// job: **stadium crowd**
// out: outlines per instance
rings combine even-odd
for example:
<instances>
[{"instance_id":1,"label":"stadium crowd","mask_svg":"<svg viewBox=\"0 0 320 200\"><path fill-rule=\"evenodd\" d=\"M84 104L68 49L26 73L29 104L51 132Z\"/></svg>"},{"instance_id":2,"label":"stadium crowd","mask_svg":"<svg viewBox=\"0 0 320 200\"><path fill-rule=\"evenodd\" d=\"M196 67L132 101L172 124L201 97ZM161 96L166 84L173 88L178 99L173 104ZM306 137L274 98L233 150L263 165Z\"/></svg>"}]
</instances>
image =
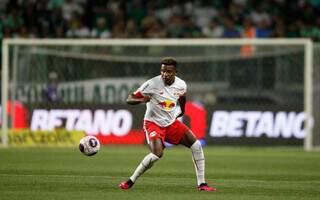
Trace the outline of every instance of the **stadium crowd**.
<instances>
[{"instance_id":1,"label":"stadium crowd","mask_svg":"<svg viewBox=\"0 0 320 200\"><path fill-rule=\"evenodd\" d=\"M39 1L33 0L9 0L0 2L1 15L0 28L2 38L13 38L17 37L26 38L149 38L195 38L204 37L217 38L256 37L260 38L277 37L308 37L320 42L320 0L297 0L293 1L285 0L220 0L190 0L186 1L178 0L167 1L159 0L150 1L146 0L43 0Z\"/></svg>"}]
</instances>

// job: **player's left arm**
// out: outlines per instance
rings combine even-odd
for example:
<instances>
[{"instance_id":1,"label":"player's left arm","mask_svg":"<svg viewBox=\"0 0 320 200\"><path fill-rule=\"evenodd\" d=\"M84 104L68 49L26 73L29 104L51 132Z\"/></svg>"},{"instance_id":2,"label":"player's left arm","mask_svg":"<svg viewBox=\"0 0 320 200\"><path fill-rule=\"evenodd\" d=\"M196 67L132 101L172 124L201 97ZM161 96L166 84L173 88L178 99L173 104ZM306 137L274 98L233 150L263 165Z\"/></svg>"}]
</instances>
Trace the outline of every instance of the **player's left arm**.
<instances>
[{"instance_id":1,"label":"player's left arm","mask_svg":"<svg viewBox=\"0 0 320 200\"><path fill-rule=\"evenodd\" d=\"M186 94L182 94L184 95L180 96L178 100L180 108L181 108L181 113L176 117L178 118L184 115L185 111L186 98Z\"/></svg>"}]
</instances>

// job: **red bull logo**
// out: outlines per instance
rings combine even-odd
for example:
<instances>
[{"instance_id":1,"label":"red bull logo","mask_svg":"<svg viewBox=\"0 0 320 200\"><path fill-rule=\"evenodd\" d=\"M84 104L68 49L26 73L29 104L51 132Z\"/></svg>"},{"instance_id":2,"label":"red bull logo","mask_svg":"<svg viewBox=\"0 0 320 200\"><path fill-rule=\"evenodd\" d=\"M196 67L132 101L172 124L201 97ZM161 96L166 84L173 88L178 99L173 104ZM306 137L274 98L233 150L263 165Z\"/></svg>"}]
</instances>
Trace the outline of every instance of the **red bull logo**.
<instances>
[{"instance_id":1,"label":"red bull logo","mask_svg":"<svg viewBox=\"0 0 320 200\"><path fill-rule=\"evenodd\" d=\"M165 101L159 103L160 106L166 110L170 110L175 107L175 103L174 102L169 100L165 100Z\"/></svg>"}]
</instances>

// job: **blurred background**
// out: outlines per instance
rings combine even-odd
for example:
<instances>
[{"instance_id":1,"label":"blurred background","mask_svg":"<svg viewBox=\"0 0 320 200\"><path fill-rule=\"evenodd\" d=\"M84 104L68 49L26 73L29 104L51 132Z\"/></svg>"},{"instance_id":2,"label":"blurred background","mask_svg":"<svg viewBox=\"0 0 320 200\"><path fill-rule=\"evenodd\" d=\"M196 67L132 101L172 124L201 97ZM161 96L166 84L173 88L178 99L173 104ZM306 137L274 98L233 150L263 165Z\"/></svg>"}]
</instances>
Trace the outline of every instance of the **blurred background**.
<instances>
[{"instance_id":1,"label":"blurred background","mask_svg":"<svg viewBox=\"0 0 320 200\"><path fill-rule=\"evenodd\" d=\"M211 0L203 0L183 1L179 0L167 1L156 0L152 1L142 0L117 1L113 0L43 0L39 1L31 0L2 0L0 4L1 18L1 38L8 38L133 38L201 38L205 37L214 38L236 38L243 37L274 38L283 37L287 38L306 37L311 38L315 41L320 41L320 0L297 0L293 1L281 0L260 1L256 0L227 0L223 1ZM253 37L247 32L252 27L256 32Z\"/></svg>"},{"instance_id":2,"label":"blurred background","mask_svg":"<svg viewBox=\"0 0 320 200\"><path fill-rule=\"evenodd\" d=\"M9 45L9 101L13 103L7 109L9 116L9 126L12 130L25 129L26 139L35 131L77 131L99 136L101 141L114 144L133 143L140 144L144 142L141 126L145 106L130 107L125 104L126 96L146 80L159 74L159 64L162 56L175 56L179 63L179 76L188 82L188 100L186 116L182 120L187 123L204 143L258 145L302 145L305 134L305 80L304 76L305 64L305 50L303 45L282 44L264 45L203 45L199 44L189 45L187 40L184 45L172 45L164 39L174 39L178 42L182 39L222 39L234 41L240 38L255 39L275 39L310 38L314 43L313 68L314 72L313 83L314 118L316 122L319 118L316 104L320 99L320 64L319 48L320 34L320 0L272 0L268 1L254 0L227 0L161 1L131 0L127 1L105 0L13 0L9 1L1 0L0 5L0 38L44 39L71 39L62 44L57 45L47 44ZM69 45L73 39L82 39L87 45ZM139 39L140 43L136 45L129 45L125 39ZM149 39L160 39L155 46L148 44ZM107 43L112 39L124 39L118 44ZM320 144L319 134L314 134L315 143ZM90 43L89 39L104 39ZM16 114L20 108L23 114ZM319 124L314 122L316 131Z\"/></svg>"}]
</instances>

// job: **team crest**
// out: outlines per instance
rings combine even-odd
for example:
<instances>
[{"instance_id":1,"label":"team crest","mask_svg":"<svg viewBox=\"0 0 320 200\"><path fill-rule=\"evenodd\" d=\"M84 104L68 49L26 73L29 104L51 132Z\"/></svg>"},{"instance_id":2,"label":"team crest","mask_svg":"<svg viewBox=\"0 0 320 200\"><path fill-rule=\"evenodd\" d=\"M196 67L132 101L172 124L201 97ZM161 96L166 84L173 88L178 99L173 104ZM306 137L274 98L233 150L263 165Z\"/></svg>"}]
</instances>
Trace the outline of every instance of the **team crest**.
<instances>
[{"instance_id":1,"label":"team crest","mask_svg":"<svg viewBox=\"0 0 320 200\"><path fill-rule=\"evenodd\" d=\"M168 111L174 108L175 107L175 103L174 102L169 100L165 100L165 101L159 103L159 105L163 108Z\"/></svg>"}]
</instances>

